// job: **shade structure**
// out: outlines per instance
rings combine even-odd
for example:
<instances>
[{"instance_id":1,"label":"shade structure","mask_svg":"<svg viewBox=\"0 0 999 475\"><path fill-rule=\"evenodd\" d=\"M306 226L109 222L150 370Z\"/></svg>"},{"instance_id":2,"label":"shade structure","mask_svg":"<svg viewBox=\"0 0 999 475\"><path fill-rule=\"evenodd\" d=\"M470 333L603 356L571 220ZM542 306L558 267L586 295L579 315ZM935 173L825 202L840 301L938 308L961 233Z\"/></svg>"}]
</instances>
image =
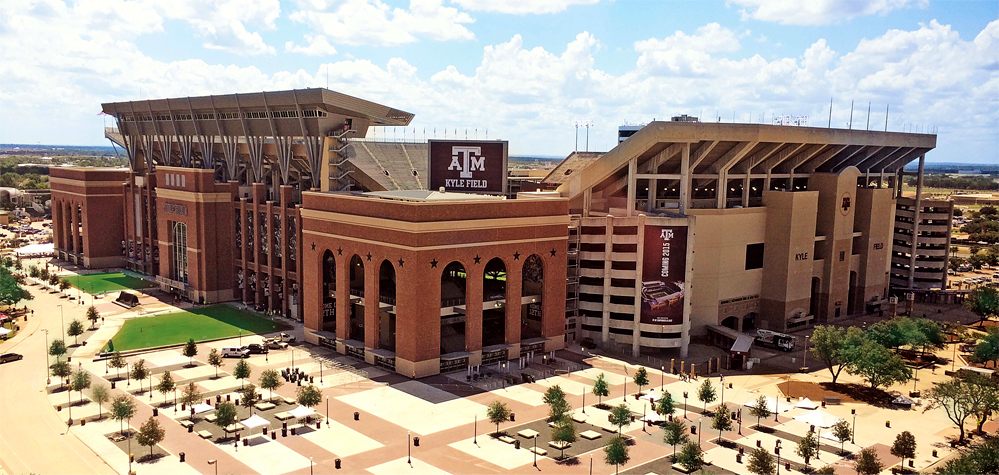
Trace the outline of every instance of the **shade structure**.
<instances>
[{"instance_id":1,"label":"shade structure","mask_svg":"<svg viewBox=\"0 0 999 475\"><path fill-rule=\"evenodd\" d=\"M240 423L248 429L253 429L259 427L268 426L270 425L270 421L256 414L255 414L250 417L241 421Z\"/></svg>"},{"instance_id":2,"label":"shade structure","mask_svg":"<svg viewBox=\"0 0 999 475\"><path fill-rule=\"evenodd\" d=\"M654 388L647 391L647 393L641 396L641 399L650 400L648 401L656 402L661 396L660 392Z\"/></svg>"},{"instance_id":3,"label":"shade structure","mask_svg":"<svg viewBox=\"0 0 999 475\"><path fill-rule=\"evenodd\" d=\"M654 423L662 422L664 420L662 416L655 412L649 412L643 416L643 421Z\"/></svg>"},{"instance_id":4,"label":"shade structure","mask_svg":"<svg viewBox=\"0 0 999 475\"><path fill-rule=\"evenodd\" d=\"M805 409L814 409L819 408L817 404L809 399L810 398L805 397L800 399L795 405L795 407Z\"/></svg>"},{"instance_id":5,"label":"shade structure","mask_svg":"<svg viewBox=\"0 0 999 475\"><path fill-rule=\"evenodd\" d=\"M311 408L300 405L288 413L296 419L311 416L315 414L315 410Z\"/></svg>"},{"instance_id":6,"label":"shade structure","mask_svg":"<svg viewBox=\"0 0 999 475\"><path fill-rule=\"evenodd\" d=\"M795 417L794 419L808 424L823 428L829 428L838 422L842 419L825 411L819 410L814 411L810 411Z\"/></svg>"},{"instance_id":7,"label":"shade structure","mask_svg":"<svg viewBox=\"0 0 999 475\"><path fill-rule=\"evenodd\" d=\"M18 248L14 251L17 256L46 256L54 254L54 243L45 243L43 244L31 244Z\"/></svg>"},{"instance_id":8,"label":"shade structure","mask_svg":"<svg viewBox=\"0 0 999 475\"><path fill-rule=\"evenodd\" d=\"M211 405L202 403L192 406L192 410L193 409L195 414L198 414L211 411L214 409Z\"/></svg>"}]
</instances>

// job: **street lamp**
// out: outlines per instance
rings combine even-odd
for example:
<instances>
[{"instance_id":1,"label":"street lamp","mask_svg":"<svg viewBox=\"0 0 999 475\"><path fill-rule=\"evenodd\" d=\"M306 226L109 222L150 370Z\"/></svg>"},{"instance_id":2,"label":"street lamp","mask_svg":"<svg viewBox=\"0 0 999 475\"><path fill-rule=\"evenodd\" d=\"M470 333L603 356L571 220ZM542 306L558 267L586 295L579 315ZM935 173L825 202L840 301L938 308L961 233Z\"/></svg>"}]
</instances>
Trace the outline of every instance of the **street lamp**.
<instances>
[{"instance_id":1,"label":"street lamp","mask_svg":"<svg viewBox=\"0 0 999 475\"><path fill-rule=\"evenodd\" d=\"M215 459L211 459L206 462L210 465L213 465L214 467L215 475L218 475L218 467L217 460Z\"/></svg>"},{"instance_id":2,"label":"street lamp","mask_svg":"<svg viewBox=\"0 0 999 475\"><path fill-rule=\"evenodd\" d=\"M699 448L701 446L702 430L703 417L700 417L698 421L698 444Z\"/></svg>"},{"instance_id":3,"label":"street lamp","mask_svg":"<svg viewBox=\"0 0 999 475\"><path fill-rule=\"evenodd\" d=\"M537 467L537 441L538 435L533 436L534 444L534 450L532 451L534 455L534 461L533 465L536 469Z\"/></svg>"},{"instance_id":4,"label":"street lamp","mask_svg":"<svg viewBox=\"0 0 999 475\"><path fill-rule=\"evenodd\" d=\"M47 338L48 336L48 329L42 329L42 331L45 335L45 352L46 356L45 365L45 369L47 377L46 378L46 385L51 384L51 378L49 370L49 347Z\"/></svg>"},{"instance_id":5,"label":"street lamp","mask_svg":"<svg viewBox=\"0 0 999 475\"><path fill-rule=\"evenodd\" d=\"M330 424L329 399L329 396L326 399L326 424L328 428Z\"/></svg>"},{"instance_id":6,"label":"street lamp","mask_svg":"<svg viewBox=\"0 0 999 475\"><path fill-rule=\"evenodd\" d=\"M855 444L855 438L856 416L856 409L851 409L851 413L853 417L853 426L851 432L851 443Z\"/></svg>"},{"instance_id":7,"label":"street lamp","mask_svg":"<svg viewBox=\"0 0 999 475\"><path fill-rule=\"evenodd\" d=\"M805 343L803 355L803 368L806 372L808 370L807 359L808 349L808 345L810 336L806 336L804 337Z\"/></svg>"},{"instance_id":8,"label":"street lamp","mask_svg":"<svg viewBox=\"0 0 999 475\"><path fill-rule=\"evenodd\" d=\"M775 398L775 403L774 418L775 416L774 422L778 422L779 404L780 396L779 396Z\"/></svg>"},{"instance_id":9,"label":"street lamp","mask_svg":"<svg viewBox=\"0 0 999 475\"><path fill-rule=\"evenodd\" d=\"M411 432L407 431L407 463L411 466L412 466L411 457Z\"/></svg>"},{"instance_id":10,"label":"street lamp","mask_svg":"<svg viewBox=\"0 0 999 475\"><path fill-rule=\"evenodd\" d=\"M724 380L724 375L720 373L720 384L721 388L720 395L720 403L723 407L724 405L724 391L725 387Z\"/></svg>"},{"instance_id":11,"label":"street lamp","mask_svg":"<svg viewBox=\"0 0 999 475\"><path fill-rule=\"evenodd\" d=\"M474 415L473 416L473 444L477 445L477 414L476 414Z\"/></svg>"},{"instance_id":12,"label":"street lamp","mask_svg":"<svg viewBox=\"0 0 999 475\"><path fill-rule=\"evenodd\" d=\"M314 463L314 459L313 457L309 457L310 463L310 475L313 475Z\"/></svg>"},{"instance_id":13,"label":"street lamp","mask_svg":"<svg viewBox=\"0 0 999 475\"><path fill-rule=\"evenodd\" d=\"M687 406L688 392L684 391L683 393L684 403L684 419L687 419Z\"/></svg>"},{"instance_id":14,"label":"street lamp","mask_svg":"<svg viewBox=\"0 0 999 475\"><path fill-rule=\"evenodd\" d=\"M662 366L661 367L661 392L664 391L664 381L665 369L664 365Z\"/></svg>"},{"instance_id":15,"label":"street lamp","mask_svg":"<svg viewBox=\"0 0 999 475\"><path fill-rule=\"evenodd\" d=\"M776 463L777 471L777 475L781 474L780 473L780 445L776 445L774 451L777 458L777 465Z\"/></svg>"}]
</instances>

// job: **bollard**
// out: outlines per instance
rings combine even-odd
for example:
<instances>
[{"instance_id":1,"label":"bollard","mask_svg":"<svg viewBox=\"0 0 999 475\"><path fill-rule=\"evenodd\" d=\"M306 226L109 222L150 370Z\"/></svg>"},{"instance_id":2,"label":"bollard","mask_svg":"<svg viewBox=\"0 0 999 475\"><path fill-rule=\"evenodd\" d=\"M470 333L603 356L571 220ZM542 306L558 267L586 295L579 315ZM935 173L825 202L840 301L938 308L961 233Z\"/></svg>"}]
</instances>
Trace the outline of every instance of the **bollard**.
<instances>
[{"instance_id":1,"label":"bollard","mask_svg":"<svg viewBox=\"0 0 999 475\"><path fill-rule=\"evenodd\" d=\"M264 426L262 432L265 437L268 433L268 427Z\"/></svg>"},{"instance_id":2,"label":"bollard","mask_svg":"<svg viewBox=\"0 0 999 475\"><path fill-rule=\"evenodd\" d=\"M194 426L192 425L187 427L187 432L189 433L193 433Z\"/></svg>"},{"instance_id":3,"label":"bollard","mask_svg":"<svg viewBox=\"0 0 999 475\"><path fill-rule=\"evenodd\" d=\"M914 460L910 459L908 462L908 464L910 468L914 468Z\"/></svg>"},{"instance_id":4,"label":"bollard","mask_svg":"<svg viewBox=\"0 0 999 475\"><path fill-rule=\"evenodd\" d=\"M158 416L158 408L153 407L153 415L154 417Z\"/></svg>"},{"instance_id":5,"label":"bollard","mask_svg":"<svg viewBox=\"0 0 999 475\"><path fill-rule=\"evenodd\" d=\"M276 440L277 438L277 432L272 430L271 435L272 440Z\"/></svg>"},{"instance_id":6,"label":"bollard","mask_svg":"<svg viewBox=\"0 0 999 475\"><path fill-rule=\"evenodd\" d=\"M739 447L738 452L739 455L743 455L744 453L744 449L743 447Z\"/></svg>"},{"instance_id":7,"label":"bollard","mask_svg":"<svg viewBox=\"0 0 999 475\"><path fill-rule=\"evenodd\" d=\"M81 418L80 420L80 424L81 426L85 426L87 418Z\"/></svg>"},{"instance_id":8,"label":"bollard","mask_svg":"<svg viewBox=\"0 0 999 475\"><path fill-rule=\"evenodd\" d=\"M891 427L890 423L890 420L886 420L885 425L886 428L890 428Z\"/></svg>"},{"instance_id":9,"label":"bollard","mask_svg":"<svg viewBox=\"0 0 999 475\"><path fill-rule=\"evenodd\" d=\"M111 383L111 389L115 389L116 387L116 383L117 382L113 381Z\"/></svg>"},{"instance_id":10,"label":"bollard","mask_svg":"<svg viewBox=\"0 0 999 475\"><path fill-rule=\"evenodd\" d=\"M240 406L240 401L238 397L237 399L235 399L234 403L236 406Z\"/></svg>"},{"instance_id":11,"label":"bollard","mask_svg":"<svg viewBox=\"0 0 999 475\"><path fill-rule=\"evenodd\" d=\"M761 440L756 440L756 446L757 448L761 448L762 447L761 442Z\"/></svg>"},{"instance_id":12,"label":"bollard","mask_svg":"<svg viewBox=\"0 0 999 475\"><path fill-rule=\"evenodd\" d=\"M791 464L790 462L786 462L785 465L785 470L789 472L790 472L791 468Z\"/></svg>"},{"instance_id":13,"label":"bollard","mask_svg":"<svg viewBox=\"0 0 999 475\"><path fill-rule=\"evenodd\" d=\"M420 438L418 437L414 437L413 441L415 447L419 447L420 445ZM518 441L519 443L519 440Z\"/></svg>"},{"instance_id":14,"label":"bollard","mask_svg":"<svg viewBox=\"0 0 999 475\"><path fill-rule=\"evenodd\" d=\"M510 421L513 422L515 421L515 413L512 413L511 411L510 417Z\"/></svg>"},{"instance_id":15,"label":"bollard","mask_svg":"<svg viewBox=\"0 0 999 475\"><path fill-rule=\"evenodd\" d=\"M226 396L225 398L227 402L230 402L231 400L231 394L226 394Z\"/></svg>"},{"instance_id":16,"label":"bollard","mask_svg":"<svg viewBox=\"0 0 999 475\"><path fill-rule=\"evenodd\" d=\"M690 428L691 434L696 434L697 432L697 426L693 425L691 425Z\"/></svg>"},{"instance_id":17,"label":"bollard","mask_svg":"<svg viewBox=\"0 0 999 475\"><path fill-rule=\"evenodd\" d=\"M336 469L341 469L341 459L337 458L334 462L335 468Z\"/></svg>"},{"instance_id":18,"label":"bollard","mask_svg":"<svg viewBox=\"0 0 999 475\"><path fill-rule=\"evenodd\" d=\"M281 432L282 436L281 434L282 437L287 437L287 430L286 428L282 428Z\"/></svg>"},{"instance_id":19,"label":"bollard","mask_svg":"<svg viewBox=\"0 0 999 475\"><path fill-rule=\"evenodd\" d=\"M316 424L316 430L321 429L321 422L317 421Z\"/></svg>"},{"instance_id":20,"label":"bollard","mask_svg":"<svg viewBox=\"0 0 999 475\"><path fill-rule=\"evenodd\" d=\"M353 417L355 421L359 421L359 412L354 411L356 412L353 413Z\"/></svg>"},{"instance_id":21,"label":"bollard","mask_svg":"<svg viewBox=\"0 0 999 475\"><path fill-rule=\"evenodd\" d=\"M179 461L182 463L184 463L186 458L186 456L185 452L180 452L179 455Z\"/></svg>"},{"instance_id":22,"label":"bollard","mask_svg":"<svg viewBox=\"0 0 999 475\"><path fill-rule=\"evenodd\" d=\"M938 456L937 451L935 448L933 451L932 449L932 456L935 458L939 457Z\"/></svg>"},{"instance_id":23,"label":"bollard","mask_svg":"<svg viewBox=\"0 0 999 475\"><path fill-rule=\"evenodd\" d=\"M518 438L514 443L515 449L520 449L521 447L521 442Z\"/></svg>"}]
</instances>

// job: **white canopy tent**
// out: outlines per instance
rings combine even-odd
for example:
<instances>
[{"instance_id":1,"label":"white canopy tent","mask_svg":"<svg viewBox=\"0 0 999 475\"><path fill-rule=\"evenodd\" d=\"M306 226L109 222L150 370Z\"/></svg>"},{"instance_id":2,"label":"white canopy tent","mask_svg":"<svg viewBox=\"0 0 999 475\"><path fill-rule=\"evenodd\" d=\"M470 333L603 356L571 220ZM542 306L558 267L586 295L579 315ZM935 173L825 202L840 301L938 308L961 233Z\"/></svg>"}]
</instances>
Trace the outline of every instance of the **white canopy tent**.
<instances>
[{"instance_id":1,"label":"white canopy tent","mask_svg":"<svg viewBox=\"0 0 999 475\"><path fill-rule=\"evenodd\" d=\"M794 419L801 422L823 428L829 428L838 422L842 419L834 415L822 410L817 410L815 411L810 411L795 417Z\"/></svg>"},{"instance_id":2,"label":"white canopy tent","mask_svg":"<svg viewBox=\"0 0 999 475\"><path fill-rule=\"evenodd\" d=\"M647 391L646 394L642 395L641 398L642 399L648 400L652 402L655 402L661 397L661 393L657 390L653 388Z\"/></svg>"},{"instance_id":3,"label":"white canopy tent","mask_svg":"<svg viewBox=\"0 0 999 475\"><path fill-rule=\"evenodd\" d=\"M44 244L31 244L18 248L14 251L16 255L21 256L33 257L36 256L48 256L54 254L54 243L46 243Z\"/></svg>"},{"instance_id":4,"label":"white canopy tent","mask_svg":"<svg viewBox=\"0 0 999 475\"><path fill-rule=\"evenodd\" d=\"M664 420L662 416L655 412L649 412L643 417L643 421L654 423L662 422Z\"/></svg>"},{"instance_id":5,"label":"white canopy tent","mask_svg":"<svg viewBox=\"0 0 999 475\"><path fill-rule=\"evenodd\" d=\"M266 419L256 414L255 414L250 417L241 421L241 425L242 424L248 429L253 429L258 427L269 426L270 422Z\"/></svg>"},{"instance_id":6,"label":"white canopy tent","mask_svg":"<svg viewBox=\"0 0 999 475\"><path fill-rule=\"evenodd\" d=\"M211 405L202 403L191 406L195 414L199 414L211 411L215 409Z\"/></svg>"},{"instance_id":7,"label":"white canopy tent","mask_svg":"<svg viewBox=\"0 0 999 475\"><path fill-rule=\"evenodd\" d=\"M814 402L809 399L810 398L805 397L800 399L795 405L795 407L805 409L817 409L818 405Z\"/></svg>"},{"instance_id":8,"label":"white canopy tent","mask_svg":"<svg viewBox=\"0 0 999 475\"><path fill-rule=\"evenodd\" d=\"M315 414L315 410L301 405L288 412L294 418L298 419L311 416Z\"/></svg>"}]
</instances>

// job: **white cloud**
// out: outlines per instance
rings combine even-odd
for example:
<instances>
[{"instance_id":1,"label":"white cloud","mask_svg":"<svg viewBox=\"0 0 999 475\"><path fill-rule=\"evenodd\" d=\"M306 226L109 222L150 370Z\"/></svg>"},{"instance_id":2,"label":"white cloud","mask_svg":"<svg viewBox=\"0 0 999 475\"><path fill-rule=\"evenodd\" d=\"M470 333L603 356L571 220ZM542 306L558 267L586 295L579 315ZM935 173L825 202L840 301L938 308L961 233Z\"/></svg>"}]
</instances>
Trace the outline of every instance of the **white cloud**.
<instances>
[{"instance_id":1,"label":"white cloud","mask_svg":"<svg viewBox=\"0 0 999 475\"><path fill-rule=\"evenodd\" d=\"M204 47L244 55L275 54L275 48L267 44L259 32L248 30L247 25L262 27L272 31L280 14L280 0L212 0L207 2L203 0L172 0L168 2L153 2L166 18L183 21L192 26L205 40Z\"/></svg>"},{"instance_id":2,"label":"white cloud","mask_svg":"<svg viewBox=\"0 0 999 475\"><path fill-rule=\"evenodd\" d=\"M635 42L635 49L639 54L638 67L666 71L676 74L703 74L714 68L712 53L724 53L737 51L741 46L736 33L716 23L711 23L700 27L692 36L677 30L673 35L661 39L653 38Z\"/></svg>"},{"instance_id":3,"label":"white cloud","mask_svg":"<svg viewBox=\"0 0 999 475\"><path fill-rule=\"evenodd\" d=\"M289 16L291 20L306 25L316 32L334 40L337 44L391 46L412 43L422 38L441 41L456 40L471 40L476 36L465 26L475 22L471 16L452 7L443 6L442 0L410 0L408 8L393 8L381 0L343 0L337 1L311 0L300 0L298 6Z\"/></svg>"},{"instance_id":4,"label":"white cloud","mask_svg":"<svg viewBox=\"0 0 999 475\"><path fill-rule=\"evenodd\" d=\"M929 0L766 0L726 0L728 4L733 4L739 6L744 19L748 18L791 25L821 25L835 23L857 17L875 15L884 15L893 11L914 6L925 7Z\"/></svg>"},{"instance_id":5,"label":"white cloud","mask_svg":"<svg viewBox=\"0 0 999 475\"><path fill-rule=\"evenodd\" d=\"M590 5L597 4L601 0L450 0L454 3L469 11L479 11L497 13L521 15L532 14L547 14L558 13L577 5Z\"/></svg>"},{"instance_id":6,"label":"white cloud","mask_svg":"<svg viewBox=\"0 0 999 475\"><path fill-rule=\"evenodd\" d=\"M335 55L337 51L335 47L329 42L325 36L321 35L305 34L306 45L298 45L293 42L289 41L285 43L285 51L311 56L330 56Z\"/></svg>"}]
</instances>

